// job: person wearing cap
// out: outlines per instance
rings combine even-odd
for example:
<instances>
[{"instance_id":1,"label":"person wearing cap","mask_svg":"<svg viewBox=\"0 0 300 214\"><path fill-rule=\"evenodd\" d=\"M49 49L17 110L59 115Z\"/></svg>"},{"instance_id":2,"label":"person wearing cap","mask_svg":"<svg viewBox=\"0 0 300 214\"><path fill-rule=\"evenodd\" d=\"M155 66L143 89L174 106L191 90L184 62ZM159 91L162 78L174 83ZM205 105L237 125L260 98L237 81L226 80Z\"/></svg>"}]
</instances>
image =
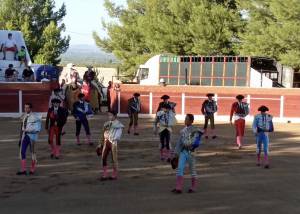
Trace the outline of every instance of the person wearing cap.
<instances>
[{"instance_id":1,"label":"person wearing cap","mask_svg":"<svg viewBox=\"0 0 300 214\"><path fill-rule=\"evenodd\" d=\"M236 98L237 101L232 104L230 115L230 122L232 125L232 120L234 117L234 123L236 131L236 143L239 149L241 149L243 144L243 140L245 128L245 118L249 113L249 107L248 103L244 102L243 103L244 96L242 95L237 95Z\"/></svg>"},{"instance_id":2,"label":"person wearing cap","mask_svg":"<svg viewBox=\"0 0 300 214\"><path fill-rule=\"evenodd\" d=\"M73 111L72 113L74 117L76 120L76 141L77 145L81 145L80 140L80 135L81 125L83 125L86 133L86 143L90 145L94 145L93 144L91 141L91 136L90 129L89 125L88 118L89 117L93 115L93 112L91 107L89 103L85 101L84 96L86 96L82 93L81 92L78 96L78 98L79 100L74 103L73 106Z\"/></svg>"},{"instance_id":3,"label":"person wearing cap","mask_svg":"<svg viewBox=\"0 0 300 214\"><path fill-rule=\"evenodd\" d=\"M130 134L132 126L134 127L134 135L139 135L138 131L137 133L138 121L138 115L141 110L141 105L140 98L139 100L140 94L138 93L134 93L132 99L131 97L128 101L128 113L130 121L129 124L128 130L128 134Z\"/></svg>"},{"instance_id":4,"label":"person wearing cap","mask_svg":"<svg viewBox=\"0 0 300 214\"><path fill-rule=\"evenodd\" d=\"M68 113L67 109L60 107L61 101L61 100L57 98L53 98L51 101L52 105L48 110L46 121L45 128L48 132L49 136L48 137L48 142L50 146L51 150L51 155L49 156L53 159L54 158L59 159L61 147L61 139L63 126L65 125L67 121ZM55 134L56 143L55 145L53 141L54 136Z\"/></svg>"},{"instance_id":5,"label":"person wearing cap","mask_svg":"<svg viewBox=\"0 0 300 214\"><path fill-rule=\"evenodd\" d=\"M162 105L167 104L169 104L171 108L171 109L175 114L175 109L176 103L172 102L169 101L170 97L171 96L165 95L164 94L161 98L163 101L159 103L159 105L157 109L157 112L161 111Z\"/></svg>"},{"instance_id":6,"label":"person wearing cap","mask_svg":"<svg viewBox=\"0 0 300 214\"><path fill-rule=\"evenodd\" d=\"M97 148L97 154L102 157L103 175L102 173L101 180L105 180L109 179L112 180L116 180L118 175L118 143L120 142L124 126L117 118L117 112L111 111L112 112L108 112L108 121L104 123L103 128L103 139L102 137ZM112 169L113 167L112 176L108 178L108 168L107 159L109 155L110 152L112 156Z\"/></svg>"},{"instance_id":7,"label":"person wearing cap","mask_svg":"<svg viewBox=\"0 0 300 214\"><path fill-rule=\"evenodd\" d=\"M257 166L261 166L261 156L262 146L263 144L264 158L264 166L265 168L269 168L269 132L273 132L274 128L272 120L273 116L265 112L269 111L268 107L264 106L259 107L258 110L259 112L260 110L260 114L257 114L254 118L252 126L253 131L256 137L256 141L257 149L256 151L257 155Z\"/></svg>"},{"instance_id":8,"label":"person wearing cap","mask_svg":"<svg viewBox=\"0 0 300 214\"><path fill-rule=\"evenodd\" d=\"M176 122L176 120L175 115L173 111L171 111L171 107L169 104L165 104L163 105L162 106L161 111L157 112L155 121L154 126L154 132L155 136L159 131L160 145L160 159L163 160L167 159L168 163L171 159L171 154L170 150L171 148L170 141L172 129L172 126L174 126ZM157 132L157 127L159 124L159 129Z\"/></svg>"},{"instance_id":9,"label":"person wearing cap","mask_svg":"<svg viewBox=\"0 0 300 214\"><path fill-rule=\"evenodd\" d=\"M205 137L207 140L209 136L208 127L208 123L210 120L212 139L215 139L216 138L215 131L214 117L214 113L217 112L217 104L215 100L213 100L214 94L210 93L209 92L206 96L209 98L205 100L202 105L201 111L202 113L205 117L205 121L204 128Z\"/></svg>"}]
</instances>

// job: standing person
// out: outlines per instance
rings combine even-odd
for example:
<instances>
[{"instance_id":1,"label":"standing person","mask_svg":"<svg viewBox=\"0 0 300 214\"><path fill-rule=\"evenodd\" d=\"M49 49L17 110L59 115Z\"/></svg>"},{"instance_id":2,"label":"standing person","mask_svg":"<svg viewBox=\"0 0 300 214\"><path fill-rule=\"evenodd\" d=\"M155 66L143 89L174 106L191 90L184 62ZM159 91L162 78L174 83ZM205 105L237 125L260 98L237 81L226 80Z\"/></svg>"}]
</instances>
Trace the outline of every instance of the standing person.
<instances>
[{"instance_id":1,"label":"standing person","mask_svg":"<svg viewBox=\"0 0 300 214\"><path fill-rule=\"evenodd\" d=\"M83 125L86 133L86 143L90 145L94 145L93 144L91 141L91 136L89 124L87 117L92 116L93 114L91 107L89 103L85 101L84 96L85 95L81 93L78 95L78 99L80 99L74 103L73 108L73 116L75 117L76 121L76 141L77 145L81 145L80 140L80 135L81 125Z\"/></svg>"},{"instance_id":2,"label":"standing person","mask_svg":"<svg viewBox=\"0 0 300 214\"><path fill-rule=\"evenodd\" d=\"M161 110L162 106L162 105L167 104L169 104L171 108L171 109L175 114L175 109L176 103L172 102L169 101L170 97L167 95L163 95L161 98L163 101L159 103L159 105L157 109L157 112Z\"/></svg>"},{"instance_id":3,"label":"standing person","mask_svg":"<svg viewBox=\"0 0 300 214\"><path fill-rule=\"evenodd\" d=\"M201 110L202 113L205 117L205 121L204 128L205 138L207 139L209 138L208 125L209 120L211 129L212 139L214 139L217 137L215 133L215 132L214 113L217 112L217 104L215 100L213 100L214 94L210 93L209 92L206 96L209 98L203 102Z\"/></svg>"},{"instance_id":4,"label":"standing person","mask_svg":"<svg viewBox=\"0 0 300 214\"><path fill-rule=\"evenodd\" d=\"M53 90L51 95L49 99L49 108L53 107L52 106L52 100L55 99L59 99L60 101L60 106L63 107L64 107L65 95L63 90L58 87L59 88L56 88Z\"/></svg>"},{"instance_id":5,"label":"standing person","mask_svg":"<svg viewBox=\"0 0 300 214\"><path fill-rule=\"evenodd\" d=\"M52 107L48 109L48 113L47 113L45 129L47 130L49 135L48 140L48 142L51 148L51 156L49 157L59 159L61 147L61 141L62 131L63 127L66 123L68 115L68 111L64 108L60 107L61 100L57 98L51 99ZM56 136L56 146L53 141L54 135Z\"/></svg>"},{"instance_id":6,"label":"standing person","mask_svg":"<svg viewBox=\"0 0 300 214\"><path fill-rule=\"evenodd\" d=\"M117 118L117 113L115 112L108 112L109 121L105 122L103 127L104 131L103 135L104 139L100 140L100 144L98 146L99 155L102 155L103 175L101 176L101 180L108 180L106 179L116 180L118 175L118 144L121 138L124 126ZM108 174L107 159L110 152L111 152L112 156L113 168L112 176L108 178Z\"/></svg>"},{"instance_id":7,"label":"standing person","mask_svg":"<svg viewBox=\"0 0 300 214\"><path fill-rule=\"evenodd\" d=\"M112 88L112 81L110 81L108 82L107 93L107 102L108 112L112 111L111 110L111 95L110 95Z\"/></svg>"},{"instance_id":8,"label":"standing person","mask_svg":"<svg viewBox=\"0 0 300 214\"><path fill-rule=\"evenodd\" d=\"M9 51L13 52L14 54L14 60L17 60L17 56L18 50L16 41L13 38L13 37L12 33L8 33L8 38L4 43L3 45L2 43L2 48L1 48L3 51L3 60L6 60L6 52Z\"/></svg>"},{"instance_id":9,"label":"standing person","mask_svg":"<svg viewBox=\"0 0 300 214\"><path fill-rule=\"evenodd\" d=\"M257 166L261 165L260 155L261 156L262 145L263 145L264 153L264 166L265 168L269 168L269 132L273 132L274 128L272 120L272 115L265 113L270 110L266 106L262 106L257 109L262 113L256 115L254 118L253 125L252 124L253 131L256 137L257 150Z\"/></svg>"},{"instance_id":10,"label":"standing person","mask_svg":"<svg viewBox=\"0 0 300 214\"><path fill-rule=\"evenodd\" d=\"M36 158L35 143L36 142L38 138L38 134L41 130L41 117L40 117L36 114L32 112L32 104L30 103L26 103L24 107L25 114L23 117L21 129L21 136L19 144L20 148L21 170L17 172L17 175L25 175L27 174L26 163L26 153L28 146L30 147L31 155L31 163L30 174L34 174L35 173L37 160Z\"/></svg>"},{"instance_id":11,"label":"standing person","mask_svg":"<svg viewBox=\"0 0 300 214\"><path fill-rule=\"evenodd\" d=\"M176 181L176 187L171 192L178 193L182 193L184 174L185 167L187 162L189 166L189 170L191 174L191 186L188 192L191 193L195 192L196 186L196 178L197 174L196 170L195 161L194 151L201 143L202 131L193 125L194 119L194 115L188 113L185 118L185 127L180 132L180 136L179 140L176 145L175 152L175 158L173 159L178 159L178 165Z\"/></svg>"},{"instance_id":12,"label":"standing person","mask_svg":"<svg viewBox=\"0 0 300 214\"><path fill-rule=\"evenodd\" d=\"M234 115L234 118L235 122L234 122L236 130L236 143L239 149L241 149L243 144L243 140L245 128L245 118L249 113L249 105L245 102L243 102L244 96L242 95L237 95L236 97L237 101L232 104L230 115L230 122L232 125L232 119Z\"/></svg>"},{"instance_id":13,"label":"standing person","mask_svg":"<svg viewBox=\"0 0 300 214\"><path fill-rule=\"evenodd\" d=\"M171 108L169 104L165 104L163 105L162 106L161 111L157 112L155 121L154 126L154 130L155 136L157 133L157 126L159 123L159 128L160 148L160 159L163 160L167 159L168 163L171 159L171 153L170 151L171 147L170 143L172 128L172 126L174 126L176 122L175 115L173 111L171 111Z\"/></svg>"},{"instance_id":14,"label":"standing person","mask_svg":"<svg viewBox=\"0 0 300 214\"><path fill-rule=\"evenodd\" d=\"M134 126L134 135L139 135L138 131L137 133L138 121L138 115L141 110L141 105L140 98L139 100L140 94L138 93L134 93L132 99L131 97L128 101L128 113L130 120L129 126L128 129L128 134L130 134L132 126Z\"/></svg>"}]
</instances>

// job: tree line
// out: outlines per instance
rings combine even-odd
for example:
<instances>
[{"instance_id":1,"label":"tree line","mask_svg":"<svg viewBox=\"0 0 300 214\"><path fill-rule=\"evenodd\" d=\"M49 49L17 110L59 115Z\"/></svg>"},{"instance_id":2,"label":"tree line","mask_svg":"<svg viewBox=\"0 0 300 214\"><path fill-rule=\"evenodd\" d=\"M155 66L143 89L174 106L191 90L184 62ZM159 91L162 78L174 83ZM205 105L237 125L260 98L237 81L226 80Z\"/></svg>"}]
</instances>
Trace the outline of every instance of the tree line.
<instances>
[{"instance_id":1,"label":"tree line","mask_svg":"<svg viewBox=\"0 0 300 214\"><path fill-rule=\"evenodd\" d=\"M129 74L133 74L138 66L154 55L162 53L167 53L179 55L243 55L271 57L286 65L298 68L300 64L300 7L299 0L282 1L278 0L127 0L127 5L121 6L110 0L105 0L104 5L111 20L107 21L102 20L102 25L108 36L93 35L97 45L106 51L114 54L122 63L122 70Z\"/></svg>"}]
</instances>

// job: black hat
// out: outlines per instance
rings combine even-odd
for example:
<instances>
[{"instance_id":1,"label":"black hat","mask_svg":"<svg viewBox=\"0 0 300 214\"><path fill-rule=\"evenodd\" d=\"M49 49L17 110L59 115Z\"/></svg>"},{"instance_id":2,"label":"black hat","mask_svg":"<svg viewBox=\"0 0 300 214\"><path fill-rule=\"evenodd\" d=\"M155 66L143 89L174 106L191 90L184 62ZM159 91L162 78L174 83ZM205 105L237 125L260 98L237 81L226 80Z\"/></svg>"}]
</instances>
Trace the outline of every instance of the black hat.
<instances>
[{"instance_id":1,"label":"black hat","mask_svg":"<svg viewBox=\"0 0 300 214\"><path fill-rule=\"evenodd\" d=\"M264 112L269 111L269 108L263 105L259 107L258 110L259 111Z\"/></svg>"},{"instance_id":2,"label":"black hat","mask_svg":"<svg viewBox=\"0 0 300 214\"><path fill-rule=\"evenodd\" d=\"M78 96L78 98L82 98L86 96L82 93L79 93Z\"/></svg>"},{"instance_id":3,"label":"black hat","mask_svg":"<svg viewBox=\"0 0 300 214\"><path fill-rule=\"evenodd\" d=\"M242 95L238 95L237 94L236 99L240 100L244 99L244 96Z\"/></svg>"},{"instance_id":4,"label":"black hat","mask_svg":"<svg viewBox=\"0 0 300 214\"><path fill-rule=\"evenodd\" d=\"M205 95L208 97L212 97L216 96L212 93L209 93Z\"/></svg>"},{"instance_id":5,"label":"black hat","mask_svg":"<svg viewBox=\"0 0 300 214\"><path fill-rule=\"evenodd\" d=\"M60 88L56 88L52 91L57 92L61 91L61 89Z\"/></svg>"},{"instance_id":6,"label":"black hat","mask_svg":"<svg viewBox=\"0 0 300 214\"><path fill-rule=\"evenodd\" d=\"M135 97L139 97L140 95L140 93L134 93L133 96Z\"/></svg>"},{"instance_id":7,"label":"black hat","mask_svg":"<svg viewBox=\"0 0 300 214\"><path fill-rule=\"evenodd\" d=\"M160 107L162 108L171 109L171 106L169 104L165 103Z\"/></svg>"},{"instance_id":8,"label":"black hat","mask_svg":"<svg viewBox=\"0 0 300 214\"><path fill-rule=\"evenodd\" d=\"M53 98L51 101L51 103L61 103L61 100L57 98Z\"/></svg>"},{"instance_id":9,"label":"black hat","mask_svg":"<svg viewBox=\"0 0 300 214\"><path fill-rule=\"evenodd\" d=\"M170 99L171 98L167 95L164 95L160 98L164 100L166 99Z\"/></svg>"}]
</instances>

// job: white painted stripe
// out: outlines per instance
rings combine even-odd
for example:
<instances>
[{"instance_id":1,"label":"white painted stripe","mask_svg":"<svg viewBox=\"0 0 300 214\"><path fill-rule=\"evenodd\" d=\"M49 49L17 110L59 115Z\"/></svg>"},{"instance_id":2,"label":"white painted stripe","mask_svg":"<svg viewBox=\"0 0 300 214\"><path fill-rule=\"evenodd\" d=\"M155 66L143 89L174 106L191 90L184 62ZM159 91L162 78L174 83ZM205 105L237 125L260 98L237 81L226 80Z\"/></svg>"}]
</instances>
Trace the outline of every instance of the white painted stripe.
<instances>
[{"instance_id":1,"label":"white painted stripe","mask_svg":"<svg viewBox=\"0 0 300 214\"><path fill-rule=\"evenodd\" d=\"M120 106L121 102L120 97L120 90L118 93L118 114L120 114Z\"/></svg>"},{"instance_id":2,"label":"white painted stripe","mask_svg":"<svg viewBox=\"0 0 300 214\"><path fill-rule=\"evenodd\" d=\"M18 91L19 97L19 114L21 117L23 110L23 102L22 97L23 99L22 92L21 90Z\"/></svg>"},{"instance_id":3,"label":"white painted stripe","mask_svg":"<svg viewBox=\"0 0 300 214\"><path fill-rule=\"evenodd\" d=\"M280 118L283 118L284 116L284 96L281 96L280 99Z\"/></svg>"},{"instance_id":4,"label":"white painted stripe","mask_svg":"<svg viewBox=\"0 0 300 214\"><path fill-rule=\"evenodd\" d=\"M153 95L151 91L149 94L149 114L152 114L152 108L153 106L152 107L153 103L153 96L152 98Z\"/></svg>"},{"instance_id":5,"label":"white painted stripe","mask_svg":"<svg viewBox=\"0 0 300 214\"><path fill-rule=\"evenodd\" d=\"M182 110L181 115L185 115L185 93L182 93Z\"/></svg>"}]
</instances>

